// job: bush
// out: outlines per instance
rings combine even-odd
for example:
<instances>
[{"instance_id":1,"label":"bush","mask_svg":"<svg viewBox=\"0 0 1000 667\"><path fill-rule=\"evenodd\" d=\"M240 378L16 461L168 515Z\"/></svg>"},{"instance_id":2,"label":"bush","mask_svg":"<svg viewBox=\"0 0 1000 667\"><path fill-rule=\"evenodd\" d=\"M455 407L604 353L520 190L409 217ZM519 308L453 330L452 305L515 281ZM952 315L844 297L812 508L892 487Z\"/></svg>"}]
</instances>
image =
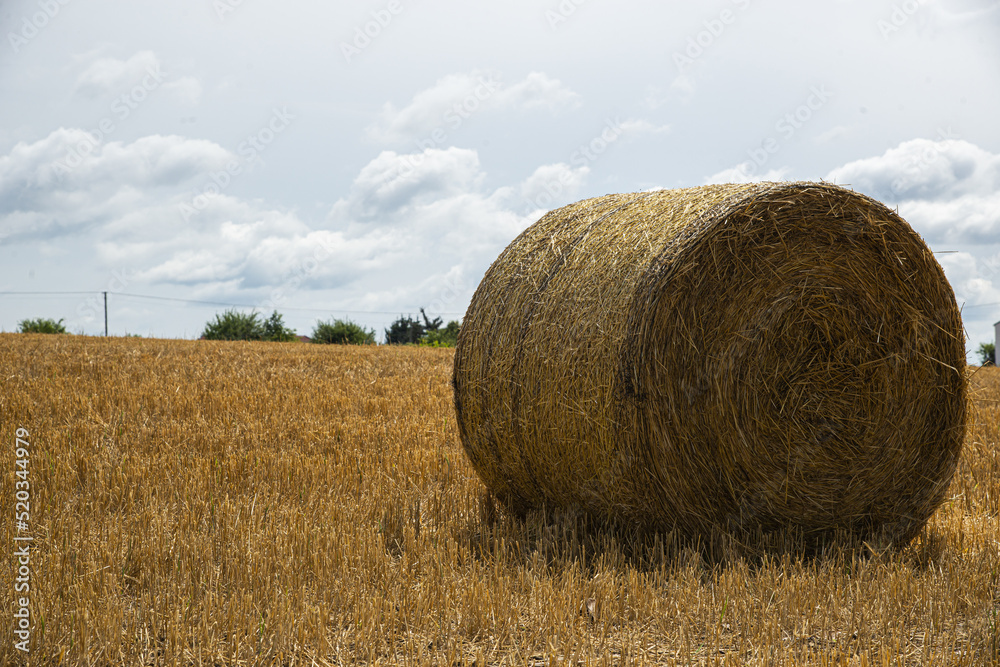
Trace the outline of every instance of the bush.
<instances>
[{"instance_id":1,"label":"bush","mask_svg":"<svg viewBox=\"0 0 1000 667\"><path fill-rule=\"evenodd\" d=\"M457 321L450 321L443 329L439 328L427 331L419 344L434 347L453 347L457 344L457 339L461 324Z\"/></svg>"},{"instance_id":2,"label":"bush","mask_svg":"<svg viewBox=\"0 0 1000 667\"><path fill-rule=\"evenodd\" d=\"M995 343L981 343L978 349L978 353L980 357L980 365L982 366L991 365L996 366Z\"/></svg>"},{"instance_id":3,"label":"bush","mask_svg":"<svg viewBox=\"0 0 1000 667\"><path fill-rule=\"evenodd\" d=\"M261 340L263 336L263 327L256 312L248 313L242 313L235 310L226 310L221 315L216 314L214 321L207 323L201 338L209 340Z\"/></svg>"},{"instance_id":4,"label":"bush","mask_svg":"<svg viewBox=\"0 0 1000 667\"><path fill-rule=\"evenodd\" d=\"M68 333L63 323L63 317L57 321L46 318L37 318L35 319L26 319L19 322L19 333L26 333L63 334Z\"/></svg>"},{"instance_id":5,"label":"bush","mask_svg":"<svg viewBox=\"0 0 1000 667\"><path fill-rule=\"evenodd\" d=\"M282 316L275 310L267 320L259 319L258 312L244 313L234 310L226 310L221 315L217 314L214 320L208 323L203 331L202 338L209 340L256 340L286 342L296 339L295 332L285 327L282 321Z\"/></svg>"},{"instance_id":6,"label":"bush","mask_svg":"<svg viewBox=\"0 0 1000 667\"><path fill-rule=\"evenodd\" d=\"M375 344L375 330L368 331L359 325L349 320L334 319L328 322L318 321L311 335L311 342L322 344L339 344L370 345Z\"/></svg>"}]
</instances>

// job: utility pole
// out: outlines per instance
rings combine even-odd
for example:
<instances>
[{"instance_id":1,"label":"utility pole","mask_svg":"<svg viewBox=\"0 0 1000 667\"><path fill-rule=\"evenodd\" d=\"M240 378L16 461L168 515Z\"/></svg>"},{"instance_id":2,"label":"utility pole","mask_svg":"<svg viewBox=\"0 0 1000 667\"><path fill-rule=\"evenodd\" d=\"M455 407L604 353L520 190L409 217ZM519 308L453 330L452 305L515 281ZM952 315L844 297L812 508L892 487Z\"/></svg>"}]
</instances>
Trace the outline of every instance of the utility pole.
<instances>
[{"instance_id":1,"label":"utility pole","mask_svg":"<svg viewBox=\"0 0 1000 667\"><path fill-rule=\"evenodd\" d=\"M104 301L104 313L105 333L105 337L109 336L108 335L108 321L107 298L107 291L103 291Z\"/></svg>"}]
</instances>

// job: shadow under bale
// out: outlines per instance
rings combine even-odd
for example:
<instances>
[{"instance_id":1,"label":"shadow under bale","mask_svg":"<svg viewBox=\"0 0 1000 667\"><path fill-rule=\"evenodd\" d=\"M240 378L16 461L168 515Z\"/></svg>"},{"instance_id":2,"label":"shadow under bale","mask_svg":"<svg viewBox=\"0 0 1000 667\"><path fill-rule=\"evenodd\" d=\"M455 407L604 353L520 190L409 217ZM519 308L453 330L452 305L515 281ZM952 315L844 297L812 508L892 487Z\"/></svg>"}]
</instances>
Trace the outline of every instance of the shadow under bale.
<instances>
[{"instance_id":1,"label":"shadow under bale","mask_svg":"<svg viewBox=\"0 0 1000 667\"><path fill-rule=\"evenodd\" d=\"M490 268L472 299L458 339L453 379L460 437L475 470L506 508L517 513L544 506L579 510L603 519L700 538L722 532L738 536L791 530L816 546L839 534L880 547L908 544L940 504L956 468L966 422L965 349L960 315L951 289L928 247L901 217L873 199L827 183L755 183L612 195L590 199L550 212L514 240Z\"/></svg>"}]
</instances>

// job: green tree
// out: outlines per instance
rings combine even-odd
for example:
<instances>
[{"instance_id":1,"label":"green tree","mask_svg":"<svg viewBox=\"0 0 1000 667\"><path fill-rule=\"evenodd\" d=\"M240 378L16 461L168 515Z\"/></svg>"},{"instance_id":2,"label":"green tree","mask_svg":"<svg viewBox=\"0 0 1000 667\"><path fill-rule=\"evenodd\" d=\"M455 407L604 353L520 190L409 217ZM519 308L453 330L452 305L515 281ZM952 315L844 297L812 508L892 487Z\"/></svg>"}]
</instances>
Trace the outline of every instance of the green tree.
<instances>
[{"instance_id":1,"label":"green tree","mask_svg":"<svg viewBox=\"0 0 1000 667\"><path fill-rule=\"evenodd\" d=\"M263 322L263 334L265 340L279 342L289 342L297 340L296 331L285 327L281 315L275 310L269 318Z\"/></svg>"},{"instance_id":2,"label":"green tree","mask_svg":"<svg viewBox=\"0 0 1000 667\"><path fill-rule=\"evenodd\" d=\"M425 325L418 320L409 316L405 317L401 316L393 322L388 329L385 329L385 339L387 344L416 344L420 342L424 336L426 329Z\"/></svg>"},{"instance_id":3,"label":"green tree","mask_svg":"<svg viewBox=\"0 0 1000 667\"><path fill-rule=\"evenodd\" d=\"M64 334L68 333L63 323L63 317L57 321L46 318L37 318L35 319L26 319L19 322L19 333L26 333Z\"/></svg>"},{"instance_id":4,"label":"green tree","mask_svg":"<svg viewBox=\"0 0 1000 667\"><path fill-rule=\"evenodd\" d=\"M424 327L427 332L438 331L443 322L441 317L436 317L433 321L428 318L424 309L420 307L420 312L424 322Z\"/></svg>"},{"instance_id":5,"label":"green tree","mask_svg":"<svg viewBox=\"0 0 1000 667\"><path fill-rule=\"evenodd\" d=\"M981 343L978 349L978 353L980 357L980 365L984 366L989 365L996 365L995 344L993 343Z\"/></svg>"},{"instance_id":6,"label":"green tree","mask_svg":"<svg viewBox=\"0 0 1000 667\"><path fill-rule=\"evenodd\" d=\"M375 330L366 330L359 325L349 320L334 319L328 322L318 321L311 336L312 343L330 344L341 344L370 345L375 344Z\"/></svg>"}]
</instances>

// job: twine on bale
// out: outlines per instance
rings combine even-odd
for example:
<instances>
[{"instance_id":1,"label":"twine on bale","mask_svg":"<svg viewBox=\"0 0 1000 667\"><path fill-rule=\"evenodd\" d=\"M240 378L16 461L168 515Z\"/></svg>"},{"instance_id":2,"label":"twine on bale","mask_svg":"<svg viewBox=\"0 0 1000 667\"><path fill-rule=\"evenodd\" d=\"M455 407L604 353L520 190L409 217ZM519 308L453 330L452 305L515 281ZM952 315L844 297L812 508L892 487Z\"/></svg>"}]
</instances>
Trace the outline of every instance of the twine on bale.
<instances>
[{"instance_id":1,"label":"twine on bale","mask_svg":"<svg viewBox=\"0 0 1000 667\"><path fill-rule=\"evenodd\" d=\"M818 539L838 531L896 546L910 542L942 501L956 467L966 423L964 331L952 291L928 247L901 217L873 199L830 184L800 182L710 186L596 197L550 212L515 239L492 265L473 297L458 338L454 370L455 405L462 443L477 473L507 508L562 507L695 536L720 528L730 532L795 528Z\"/></svg>"}]
</instances>

